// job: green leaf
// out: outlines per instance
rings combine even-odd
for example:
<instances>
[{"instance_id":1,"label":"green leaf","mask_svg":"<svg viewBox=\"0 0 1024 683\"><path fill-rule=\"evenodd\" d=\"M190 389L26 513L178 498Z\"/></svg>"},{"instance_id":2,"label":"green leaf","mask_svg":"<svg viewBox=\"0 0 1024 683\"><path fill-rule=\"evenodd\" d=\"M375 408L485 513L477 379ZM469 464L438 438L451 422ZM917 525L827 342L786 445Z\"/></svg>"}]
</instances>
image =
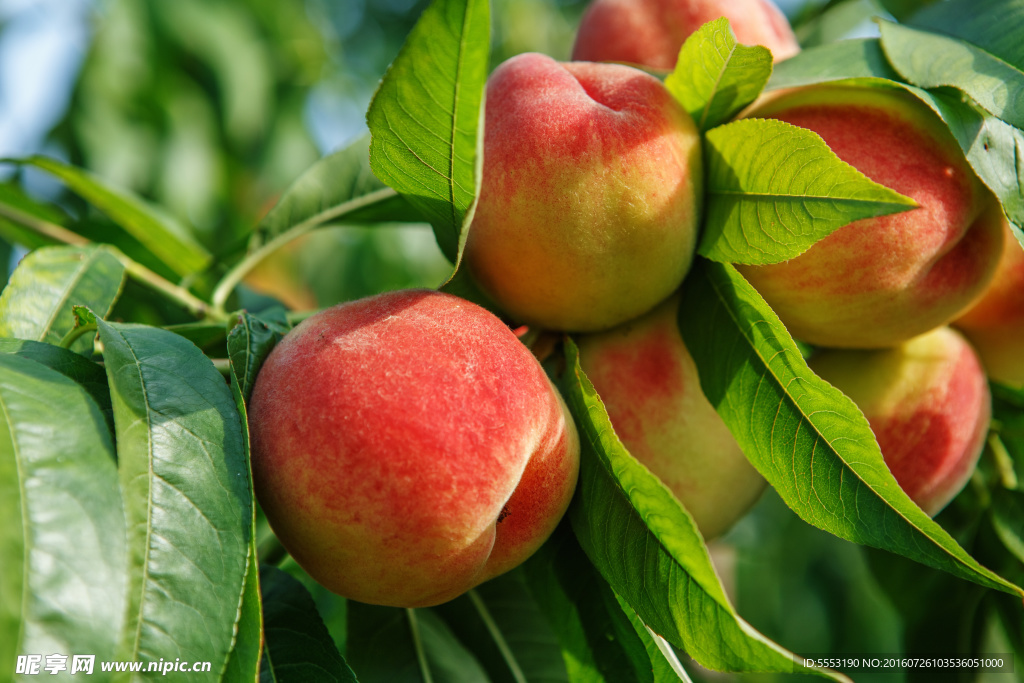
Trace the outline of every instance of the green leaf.
<instances>
[{"instance_id":1,"label":"green leaf","mask_svg":"<svg viewBox=\"0 0 1024 683\"><path fill-rule=\"evenodd\" d=\"M816 133L781 121L769 119L745 119L718 127L707 132L705 146L707 161L707 212L704 235L699 247L700 254L715 261L750 264L778 263L798 256L820 239L855 220L901 212L917 206L914 201L870 180L859 171L839 159Z\"/></svg>"},{"instance_id":2,"label":"green leaf","mask_svg":"<svg viewBox=\"0 0 1024 683\"><path fill-rule=\"evenodd\" d=\"M998 198L1008 219L1017 226L1024 226L1024 132L1012 126L983 110L960 92L952 89L941 88L928 91L911 86L904 86L906 90L928 105L945 122L960 146L972 168L981 180Z\"/></svg>"},{"instance_id":3,"label":"green leaf","mask_svg":"<svg viewBox=\"0 0 1024 683\"><path fill-rule=\"evenodd\" d=\"M557 638L549 626L540 608L527 589L521 571L513 571L480 585L459 598L434 608L452 632L477 659L485 670L491 683L567 683L568 679Z\"/></svg>"},{"instance_id":4,"label":"green leaf","mask_svg":"<svg viewBox=\"0 0 1024 683\"><path fill-rule=\"evenodd\" d=\"M929 106L944 121L959 144L972 168L985 185L998 197L1009 220L1019 226L1024 226L1024 183L1020 180L1024 172L1024 133L982 109L961 92L951 88L937 88L929 91L899 82L899 76L889 67L878 39L854 41L844 41L804 51L778 65L768 85L768 89L782 89L831 81L866 87L899 85Z\"/></svg>"},{"instance_id":5,"label":"green leaf","mask_svg":"<svg viewBox=\"0 0 1024 683\"><path fill-rule=\"evenodd\" d=\"M183 276L205 270L212 258L209 252L195 240L189 231L171 218L133 194L110 186L101 179L84 170L47 157L34 156L18 162L32 165L61 179L68 187L105 214L141 243L155 256L175 272Z\"/></svg>"},{"instance_id":6,"label":"green leaf","mask_svg":"<svg viewBox=\"0 0 1024 683\"><path fill-rule=\"evenodd\" d=\"M938 2L916 14L908 23L915 27L926 29L956 37L975 45L1019 69L1024 69L1024 43L1019 39L1024 32L1024 3L1020 0L948 0Z\"/></svg>"},{"instance_id":7,"label":"green leaf","mask_svg":"<svg viewBox=\"0 0 1024 683\"><path fill-rule=\"evenodd\" d=\"M878 39L857 39L841 41L807 49L775 66L774 71L766 87L768 91L850 79L873 78L896 82L901 79L888 63Z\"/></svg>"},{"instance_id":8,"label":"green leaf","mask_svg":"<svg viewBox=\"0 0 1024 683\"><path fill-rule=\"evenodd\" d=\"M220 351L219 355L223 356L227 335L227 330L224 324L219 322L196 322L165 326L164 329L175 333L187 339L200 348L205 350L211 356L215 355L210 348Z\"/></svg>"},{"instance_id":9,"label":"green leaf","mask_svg":"<svg viewBox=\"0 0 1024 683\"><path fill-rule=\"evenodd\" d=\"M441 618L430 609L408 609L376 606L348 601L348 623L347 660L361 683L475 683L488 680L483 668L450 631Z\"/></svg>"},{"instance_id":10,"label":"green leaf","mask_svg":"<svg viewBox=\"0 0 1024 683\"><path fill-rule=\"evenodd\" d=\"M441 251L458 267L471 221L482 161L483 102L490 45L490 0L434 0L424 11L382 80L366 115L371 134L370 165L378 177L399 192L431 222Z\"/></svg>"},{"instance_id":11,"label":"green leaf","mask_svg":"<svg viewBox=\"0 0 1024 683\"><path fill-rule=\"evenodd\" d=\"M227 346L234 377L238 383L243 399L248 402L259 369L272 349L288 331L285 326L274 322L266 322L255 316L243 311L237 315L236 322L228 334Z\"/></svg>"},{"instance_id":12,"label":"green leaf","mask_svg":"<svg viewBox=\"0 0 1024 683\"><path fill-rule=\"evenodd\" d=\"M815 47L825 44L841 42L864 22L879 14L878 0L834 0L827 3L824 10L795 28L796 38L803 49Z\"/></svg>"},{"instance_id":13,"label":"green leaf","mask_svg":"<svg viewBox=\"0 0 1024 683\"><path fill-rule=\"evenodd\" d=\"M802 519L843 539L893 552L983 586L1023 596L1024 590L980 565L906 496L886 467L868 423L856 406L839 391L816 376L808 367L788 332L764 301L732 266L701 261L694 266L684 286L679 318L682 335L697 364L702 388L752 463Z\"/></svg>"},{"instance_id":14,"label":"green leaf","mask_svg":"<svg viewBox=\"0 0 1024 683\"><path fill-rule=\"evenodd\" d=\"M561 524L545 545L525 564L529 587L558 635L570 681L574 683L586 681L615 683L633 681L651 682L665 680L676 681L678 677L655 676L654 671L663 669L657 662L665 659L660 652L653 653L646 648L654 641L631 608L623 605L615 594L587 558L567 524ZM639 625L642 637L629 614L633 615Z\"/></svg>"},{"instance_id":15,"label":"green leaf","mask_svg":"<svg viewBox=\"0 0 1024 683\"><path fill-rule=\"evenodd\" d=\"M750 47L738 44L727 19L722 17L704 25L688 38L681 49L675 70L665 79L665 86L688 112L702 132L728 121L760 95L772 72L772 58L770 50L762 46Z\"/></svg>"},{"instance_id":16,"label":"green leaf","mask_svg":"<svg viewBox=\"0 0 1024 683\"><path fill-rule=\"evenodd\" d=\"M665 486L626 450L615 434L603 404L579 365L578 350L570 339L566 344L567 373L562 379L563 394L577 424L581 439L581 463L578 487L569 511L573 530L588 557L614 591L622 597L653 630L707 668L722 671L792 672L798 670L844 681L830 670L802 669L793 655L763 636L737 615L719 582L701 536L691 516Z\"/></svg>"},{"instance_id":17,"label":"green leaf","mask_svg":"<svg viewBox=\"0 0 1024 683\"><path fill-rule=\"evenodd\" d=\"M46 247L29 253L14 272L7 286L0 295L0 336L36 340L57 345L74 326L72 305L85 305L99 312L101 317L108 314L119 295L124 282L125 268L110 248L100 245L87 247ZM79 338L71 348L76 351L87 352L93 348L90 338Z\"/></svg>"},{"instance_id":18,"label":"green leaf","mask_svg":"<svg viewBox=\"0 0 1024 683\"><path fill-rule=\"evenodd\" d=\"M36 248L57 244L56 240L26 227L5 214L13 209L16 215L25 215L61 226L68 219L64 213L50 205L36 201L30 197L17 185L10 183L0 183L0 238L12 244L19 244L31 250Z\"/></svg>"},{"instance_id":19,"label":"green leaf","mask_svg":"<svg viewBox=\"0 0 1024 683\"><path fill-rule=\"evenodd\" d=\"M190 342L171 332L139 325L98 322L116 425L121 490L128 524L128 621L121 635L118 658L126 660L151 659L209 661L216 676L225 671L242 600L252 522L252 507L242 425L230 390L211 362Z\"/></svg>"},{"instance_id":20,"label":"green leaf","mask_svg":"<svg viewBox=\"0 0 1024 683\"><path fill-rule=\"evenodd\" d=\"M356 677L339 652L318 612L312 596L300 582L285 572L264 564L259 571L262 588L266 646L260 673L260 682L305 683L309 681L328 683L356 682Z\"/></svg>"},{"instance_id":21,"label":"green leaf","mask_svg":"<svg viewBox=\"0 0 1024 683\"><path fill-rule=\"evenodd\" d=\"M12 354L24 357L46 366L69 378L85 389L96 403L104 417L112 433L114 428L110 395L105 372L103 367L69 350L46 343L27 340L0 338L0 353Z\"/></svg>"},{"instance_id":22,"label":"green leaf","mask_svg":"<svg viewBox=\"0 0 1024 683\"><path fill-rule=\"evenodd\" d=\"M1024 74L1022 70L965 41L880 20L881 44L891 64L909 83L926 89L947 86L962 90L989 112L1017 128L1024 128Z\"/></svg>"},{"instance_id":23,"label":"green leaf","mask_svg":"<svg viewBox=\"0 0 1024 683\"><path fill-rule=\"evenodd\" d=\"M0 666L5 677L13 674L18 654L94 654L99 660L112 659L124 613L125 555L125 523L117 487L117 473L110 433L95 403L82 387L58 372L25 357L6 353L0 355L0 517Z\"/></svg>"},{"instance_id":24,"label":"green leaf","mask_svg":"<svg viewBox=\"0 0 1024 683\"><path fill-rule=\"evenodd\" d=\"M246 568L237 625L237 633L229 653L224 678L228 681L254 681L261 670L261 655L264 649L264 607L261 596L260 575L257 548L257 523L256 506L251 504L249 520L243 520L248 527L248 541L245 560ZM232 395L240 420L244 457L246 464L246 480L250 500L254 500L250 454L250 442L246 406L236 368L232 364L230 381Z\"/></svg>"},{"instance_id":25,"label":"green leaf","mask_svg":"<svg viewBox=\"0 0 1024 683\"><path fill-rule=\"evenodd\" d=\"M1004 489L998 489L993 493L992 506L992 525L1003 544L1020 562L1024 563L1024 491Z\"/></svg>"},{"instance_id":26,"label":"green leaf","mask_svg":"<svg viewBox=\"0 0 1024 683\"><path fill-rule=\"evenodd\" d=\"M383 220L412 221L422 220L403 199L374 176L370 168L369 155L369 134L355 140L345 147L319 160L294 181L260 223L255 233L263 244L291 230L302 234L317 226L338 222L357 223Z\"/></svg>"}]
</instances>

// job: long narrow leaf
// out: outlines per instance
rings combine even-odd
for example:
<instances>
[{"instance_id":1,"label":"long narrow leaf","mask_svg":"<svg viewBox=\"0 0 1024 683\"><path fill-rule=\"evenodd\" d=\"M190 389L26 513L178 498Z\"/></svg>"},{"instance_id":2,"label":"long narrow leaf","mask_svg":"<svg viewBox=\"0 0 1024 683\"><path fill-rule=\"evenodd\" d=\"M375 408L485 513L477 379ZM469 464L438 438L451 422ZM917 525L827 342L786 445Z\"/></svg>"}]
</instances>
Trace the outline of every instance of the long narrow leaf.
<instances>
[{"instance_id":1,"label":"long narrow leaf","mask_svg":"<svg viewBox=\"0 0 1024 683\"><path fill-rule=\"evenodd\" d=\"M125 268L109 248L102 246L83 247L46 247L30 253L15 271L0 297L0 336L34 340L57 344L74 326L72 307L77 304L87 306L103 317L110 311L120 294L125 274ZM91 339L83 338L76 341L73 350L83 352L92 348Z\"/></svg>"},{"instance_id":2,"label":"long narrow leaf","mask_svg":"<svg viewBox=\"0 0 1024 683\"><path fill-rule=\"evenodd\" d=\"M798 256L820 239L856 220L901 212L917 206L914 201L870 180L859 171L838 158L817 134L781 121L769 119L745 119L714 128L706 134L707 178L707 216L699 253L715 261L750 264L778 263Z\"/></svg>"},{"instance_id":3,"label":"long narrow leaf","mask_svg":"<svg viewBox=\"0 0 1024 683\"><path fill-rule=\"evenodd\" d=\"M101 660L113 658L124 613L125 556L125 522L117 486L117 474L111 436L96 404L82 387L58 372L19 355L0 353L0 530L0 671L12 676L17 655L92 654ZM69 672L74 661L67 662Z\"/></svg>"},{"instance_id":4,"label":"long narrow leaf","mask_svg":"<svg viewBox=\"0 0 1024 683\"><path fill-rule=\"evenodd\" d=\"M433 224L438 243L445 255L457 266L461 259L478 185L481 157L482 110L490 44L490 0L434 0L421 16L378 88L366 116L372 135L370 163L377 176L400 193Z\"/></svg>"},{"instance_id":5,"label":"long narrow leaf","mask_svg":"<svg viewBox=\"0 0 1024 683\"><path fill-rule=\"evenodd\" d=\"M789 333L760 296L732 266L699 261L685 283L679 321L684 340L696 360L703 389L752 463L802 519L839 537L893 552L993 589L1024 596L1024 590L980 565L906 496L888 470L865 417L848 398L810 371Z\"/></svg>"},{"instance_id":6,"label":"long narrow leaf","mask_svg":"<svg viewBox=\"0 0 1024 683\"><path fill-rule=\"evenodd\" d=\"M759 95L772 73L772 55L764 46L746 46L738 44L727 19L722 17L703 26L690 36L682 47L675 69L665 80L666 87L688 112L702 132L719 125L730 119Z\"/></svg>"},{"instance_id":7,"label":"long narrow leaf","mask_svg":"<svg viewBox=\"0 0 1024 683\"><path fill-rule=\"evenodd\" d=\"M890 62L905 80L912 84L926 89L947 86L962 90L989 112L1017 128L1024 128L1024 71L965 41L880 20L881 44Z\"/></svg>"},{"instance_id":8,"label":"long narrow leaf","mask_svg":"<svg viewBox=\"0 0 1024 683\"><path fill-rule=\"evenodd\" d=\"M260 681L267 683L304 683L311 681L326 683L356 683L356 677L339 652L317 611L313 598L300 582L281 570L265 565L259 570L263 589L263 605L266 639L266 651L261 668Z\"/></svg>"},{"instance_id":9,"label":"long narrow leaf","mask_svg":"<svg viewBox=\"0 0 1024 683\"><path fill-rule=\"evenodd\" d=\"M170 217L131 193L111 186L89 172L48 157L34 156L21 161L47 172L62 180L67 186L101 211L141 243L155 256L175 272L183 276L202 271L210 263L212 256L192 235L189 231Z\"/></svg>"},{"instance_id":10,"label":"long narrow leaf","mask_svg":"<svg viewBox=\"0 0 1024 683\"><path fill-rule=\"evenodd\" d=\"M582 451L578 489L569 512L573 528L583 549L607 582L653 630L707 668L723 671L764 671L813 673L836 680L846 680L832 671L800 668L793 654L761 635L735 613L719 581L695 522L665 486L627 451L615 434L601 400L580 367L576 345L569 339L566 345L567 372L562 382L564 395L580 431Z\"/></svg>"},{"instance_id":11,"label":"long narrow leaf","mask_svg":"<svg viewBox=\"0 0 1024 683\"><path fill-rule=\"evenodd\" d=\"M215 367L193 344L171 332L143 326L100 322L99 327L117 431L120 481L128 526L129 572L127 622L121 634L119 657L126 660L175 660L210 661L214 675L223 674L233 642L243 589L252 520L252 507L240 420L230 390Z\"/></svg>"}]
</instances>

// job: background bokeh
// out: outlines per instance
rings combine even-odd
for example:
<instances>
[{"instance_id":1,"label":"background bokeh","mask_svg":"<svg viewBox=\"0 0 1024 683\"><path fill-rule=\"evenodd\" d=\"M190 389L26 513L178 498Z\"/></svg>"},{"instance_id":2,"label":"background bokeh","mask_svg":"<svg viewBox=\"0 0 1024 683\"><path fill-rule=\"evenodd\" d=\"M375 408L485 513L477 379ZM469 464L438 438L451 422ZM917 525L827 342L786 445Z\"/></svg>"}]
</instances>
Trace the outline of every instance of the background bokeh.
<instances>
[{"instance_id":1,"label":"background bokeh","mask_svg":"<svg viewBox=\"0 0 1024 683\"><path fill-rule=\"evenodd\" d=\"M187 224L213 253L229 258L245 249L248 233L288 184L315 160L365 132L364 114L377 83L426 2L417 0L0 0L0 158L42 153L67 160L150 199ZM920 590L959 591L964 585L906 562L864 550L805 525L769 491L754 511L713 548L716 562L741 614L763 633L798 653L893 653L902 650L904 637L928 642L934 633L905 633L898 600ZM258 269L242 289L239 304L256 309L277 300L297 310L311 309L389 289L440 284L450 271L426 225L399 225L382 228L335 227L312 234ZM526 50L567 58L584 0L494 0L494 64ZM823 17L810 20L827 3L797 0L781 3L806 45L874 31L868 17L883 10L871 0L846 0ZM91 210L40 172L0 165L0 192L27 192L79 215ZM345 602L310 583L334 637L345 639ZM142 292L127 317L154 323L175 322L180 314L154 298L147 308ZM997 638L938 610L927 622L944 635L965 627L964 638ZM24 246L0 241L0 277L4 281L25 250ZM899 675L863 675L859 680L900 681ZM695 677L722 681L731 677L702 673L691 663ZM96 231L116 229L96 214Z\"/></svg>"}]
</instances>

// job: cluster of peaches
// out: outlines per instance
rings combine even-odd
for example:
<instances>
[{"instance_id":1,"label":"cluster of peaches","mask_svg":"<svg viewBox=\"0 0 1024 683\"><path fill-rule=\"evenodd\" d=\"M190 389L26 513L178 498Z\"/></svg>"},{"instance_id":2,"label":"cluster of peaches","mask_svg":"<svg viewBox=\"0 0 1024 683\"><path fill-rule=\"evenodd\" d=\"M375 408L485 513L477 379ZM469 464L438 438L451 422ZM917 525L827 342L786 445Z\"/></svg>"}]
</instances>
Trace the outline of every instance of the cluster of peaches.
<instances>
[{"instance_id":1,"label":"cluster of peaches","mask_svg":"<svg viewBox=\"0 0 1024 683\"><path fill-rule=\"evenodd\" d=\"M765 44L779 61L800 50L784 16L764 0L595 0L583 20L570 64L532 53L511 58L493 73L487 85L482 182L464 259L477 284L517 326L574 334L582 368L595 386L624 445L675 493L708 539L722 533L753 504L765 485L701 391L696 368L678 331L678 290L692 262L702 213L703 177L700 134L692 120L655 76L617 61L670 69L687 34L725 14L741 43ZM564 402L537 360L507 324L485 309L449 294L418 290L395 292L337 306L304 321L278 344L259 374L250 409L254 478L258 497L277 535L297 561L320 583L346 597L375 604L422 606L441 603L523 562L546 540L570 503L579 466L580 440ZM765 96L742 116L778 119L818 133L838 156L871 179L916 201L912 211L850 223L788 262L737 266L794 336L815 348L810 367L856 402L869 420L888 465L905 491L929 514L936 514L965 485L983 448L991 412L987 374L1006 383L1024 384L1024 360L1018 349L1024 325L1024 253L1012 238L997 201L974 174L953 137L933 112L904 91L817 85Z\"/></svg>"}]
</instances>

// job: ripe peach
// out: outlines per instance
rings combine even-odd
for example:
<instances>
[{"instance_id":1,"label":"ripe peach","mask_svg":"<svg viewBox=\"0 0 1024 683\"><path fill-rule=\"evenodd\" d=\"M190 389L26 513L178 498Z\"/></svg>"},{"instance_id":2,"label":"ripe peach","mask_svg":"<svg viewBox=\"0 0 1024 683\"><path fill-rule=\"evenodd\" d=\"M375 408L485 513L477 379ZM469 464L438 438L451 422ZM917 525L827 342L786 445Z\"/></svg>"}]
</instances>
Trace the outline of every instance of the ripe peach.
<instances>
[{"instance_id":1,"label":"ripe peach","mask_svg":"<svg viewBox=\"0 0 1024 683\"><path fill-rule=\"evenodd\" d=\"M564 512L574 491L579 459L579 438L562 400L531 353L500 320L482 308L453 296L431 291L413 290L389 293L333 307L305 320L277 345L259 373L250 404L253 477L257 496L282 544L315 579L336 593L366 603L413 607L439 604L521 563L548 537Z\"/></svg>"},{"instance_id":2,"label":"ripe peach","mask_svg":"<svg viewBox=\"0 0 1024 683\"><path fill-rule=\"evenodd\" d=\"M775 62L791 57L801 50L787 19L770 0L595 0L582 17L572 54L573 60L627 62L657 69L671 70L675 67L680 49L687 38L704 24L724 16L728 19L739 43L762 45L771 49Z\"/></svg>"},{"instance_id":3,"label":"ripe peach","mask_svg":"<svg viewBox=\"0 0 1024 683\"><path fill-rule=\"evenodd\" d=\"M952 324L962 331L975 347L989 376L998 381L1019 388L1024 387L1024 250L1013 236L1007 223L1005 230L1006 247L991 284L978 301Z\"/></svg>"},{"instance_id":4,"label":"ripe peach","mask_svg":"<svg viewBox=\"0 0 1024 683\"><path fill-rule=\"evenodd\" d=\"M576 331L605 329L650 310L679 286L692 260L699 217L701 166L699 135L692 120L657 79L630 67L584 63L560 63L540 54L523 54L506 61L493 72L487 87L483 179L465 253L466 263L482 288L510 315L533 326Z\"/></svg>"},{"instance_id":5,"label":"ripe peach","mask_svg":"<svg viewBox=\"0 0 1024 683\"><path fill-rule=\"evenodd\" d=\"M885 461L903 490L928 514L934 516L966 485L982 452L991 414L991 401L987 381L977 356L961 335L949 328L943 327L889 349L871 350L828 350L813 356L808 364L818 375L841 390L857 404L867 418L876 437Z\"/></svg>"},{"instance_id":6,"label":"ripe peach","mask_svg":"<svg viewBox=\"0 0 1024 683\"><path fill-rule=\"evenodd\" d=\"M748 461L720 417L701 391L697 368L680 335L676 319L679 300L676 295L646 315L608 331L578 337L581 367L595 386L607 409L615 431L629 451L668 486L691 514L706 539L722 534L758 500L766 482Z\"/></svg>"},{"instance_id":7,"label":"ripe peach","mask_svg":"<svg viewBox=\"0 0 1024 683\"><path fill-rule=\"evenodd\" d=\"M1004 242L1001 211L996 200L975 176L953 137L933 112L911 95L900 91L859 87L817 86L787 92L762 102L749 116L779 119L818 133L839 157L875 181L914 199L920 206L903 213L858 221L839 229L797 257L780 264L740 267L741 271L769 303L795 337L822 346L869 348L893 345L951 321L981 293L994 273Z\"/></svg>"}]
</instances>

